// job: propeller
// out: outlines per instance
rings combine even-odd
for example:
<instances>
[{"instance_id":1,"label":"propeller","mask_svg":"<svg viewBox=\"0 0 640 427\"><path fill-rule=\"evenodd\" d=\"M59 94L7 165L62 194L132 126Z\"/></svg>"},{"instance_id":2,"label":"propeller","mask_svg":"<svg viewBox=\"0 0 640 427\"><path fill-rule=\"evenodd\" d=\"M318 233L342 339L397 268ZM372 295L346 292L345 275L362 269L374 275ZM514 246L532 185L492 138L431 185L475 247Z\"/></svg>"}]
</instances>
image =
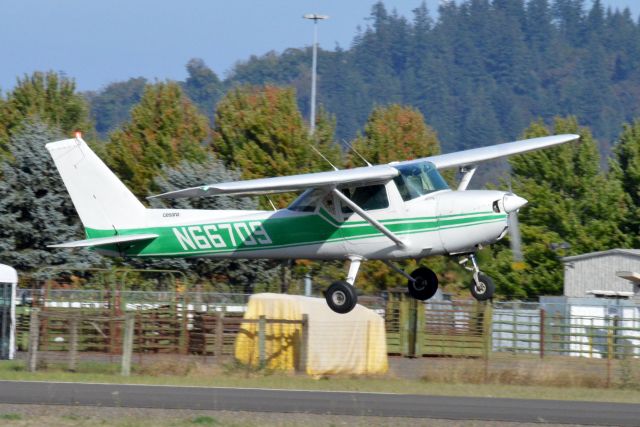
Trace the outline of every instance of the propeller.
<instances>
[{"instance_id":1,"label":"propeller","mask_svg":"<svg viewBox=\"0 0 640 427\"><path fill-rule=\"evenodd\" d=\"M519 208L528 202L525 199L515 195L512 193L511 184L511 180L509 179L509 193L504 199L505 209L508 213L508 230L510 237L510 245L512 253L512 268L515 270L523 270L525 267L524 259L522 249L522 243L518 217ZM507 199L512 200L511 206L507 206ZM518 202L522 202L519 205Z\"/></svg>"}]
</instances>

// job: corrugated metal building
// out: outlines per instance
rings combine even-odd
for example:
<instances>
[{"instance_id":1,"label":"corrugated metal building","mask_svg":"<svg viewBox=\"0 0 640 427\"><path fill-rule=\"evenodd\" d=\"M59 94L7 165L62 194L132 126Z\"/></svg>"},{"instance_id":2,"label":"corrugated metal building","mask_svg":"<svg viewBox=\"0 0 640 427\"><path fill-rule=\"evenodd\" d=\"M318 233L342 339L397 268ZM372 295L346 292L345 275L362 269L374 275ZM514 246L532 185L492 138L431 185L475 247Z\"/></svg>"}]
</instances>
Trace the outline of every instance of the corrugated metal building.
<instances>
[{"instance_id":1,"label":"corrugated metal building","mask_svg":"<svg viewBox=\"0 0 640 427\"><path fill-rule=\"evenodd\" d=\"M603 296L616 297L633 297L637 298L640 294L640 282L624 278L637 273L640 278L640 249L613 249L608 251L596 252L563 258L564 266L564 296L571 297Z\"/></svg>"}]
</instances>

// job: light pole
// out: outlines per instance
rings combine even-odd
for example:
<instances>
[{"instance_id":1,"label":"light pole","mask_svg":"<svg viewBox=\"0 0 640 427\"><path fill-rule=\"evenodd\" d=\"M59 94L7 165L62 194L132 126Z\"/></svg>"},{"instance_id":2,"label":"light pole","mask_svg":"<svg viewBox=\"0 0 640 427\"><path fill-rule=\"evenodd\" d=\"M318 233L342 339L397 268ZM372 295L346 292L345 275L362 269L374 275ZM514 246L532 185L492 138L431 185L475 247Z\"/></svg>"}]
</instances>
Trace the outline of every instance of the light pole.
<instances>
[{"instance_id":1,"label":"light pole","mask_svg":"<svg viewBox=\"0 0 640 427\"><path fill-rule=\"evenodd\" d=\"M315 110L316 88L316 77L317 55L317 24L319 20L325 20L330 17L326 15L312 14L306 14L302 16L305 19L314 20L314 31L312 65L312 73L311 94L310 117L310 135L313 136L315 132Z\"/></svg>"}]
</instances>

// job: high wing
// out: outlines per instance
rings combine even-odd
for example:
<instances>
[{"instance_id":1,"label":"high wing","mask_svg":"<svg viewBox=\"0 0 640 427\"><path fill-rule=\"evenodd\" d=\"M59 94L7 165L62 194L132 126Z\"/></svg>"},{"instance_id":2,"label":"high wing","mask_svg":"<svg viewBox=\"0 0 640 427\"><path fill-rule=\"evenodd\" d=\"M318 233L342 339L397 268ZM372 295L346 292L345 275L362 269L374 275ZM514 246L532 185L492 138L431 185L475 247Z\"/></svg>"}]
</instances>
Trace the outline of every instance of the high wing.
<instances>
[{"instance_id":1,"label":"high wing","mask_svg":"<svg viewBox=\"0 0 640 427\"><path fill-rule=\"evenodd\" d=\"M199 197L223 195L255 195L299 191L304 189L353 183L363 184L367 183L384 182L397 176L400 172L395 168L388 165L380 165L371 167L363 167L343 170L322 172L279 177L210 184L156 195L148 198L170 198Z\"/></svg>"},{"instance_id":2,"label":"high wing","mask_svg":"<svg viewBox=\"0 0 640 427\"><path fill-rule=\"evenodd\" d=\"M326 187L334 187L338 185L353 184L361 185L381 182L385 182L399 175L399 171L394 166L427 161L432 163L439 169L467 166L539 149L550 147L579 139L579 135L565 134L523 140L418 159L383 165L342 170L249 180L209 184L155 195L147 198L167 198L172 199L190 197L202 197L224 195L244 196L299 191L309 188Z\"/></svg>"},{"instance_id":3,"label":"high wing","mask_svg":"<svg viewBox=\"0 0 640 427\"><path fill-rule=\"evenodd\" d=\"M474 165L486 161L498 159L539 149L547 148L579 139L579 135L571 134L563 134L544 137L540 137L495 145L433 156L423 159L401 162L400 164L407 164L419 161L427 160L435 165L437 169L444 169L463 166Z\"/></svg>"},{"instance_id":4,"label":"high wing","mask_svg":"<svg viewBox=\"0 0 640 427\"><path fill-rule=\"evenodd\" d=\"M73 241L60 244L48 245L48 247L55 248L69 248L92 247L140 241L154 239L158 237L158 234L136 234L132 235L124 235L99 238L92 238L84 240Z\"/></svg>"}]
</instances>

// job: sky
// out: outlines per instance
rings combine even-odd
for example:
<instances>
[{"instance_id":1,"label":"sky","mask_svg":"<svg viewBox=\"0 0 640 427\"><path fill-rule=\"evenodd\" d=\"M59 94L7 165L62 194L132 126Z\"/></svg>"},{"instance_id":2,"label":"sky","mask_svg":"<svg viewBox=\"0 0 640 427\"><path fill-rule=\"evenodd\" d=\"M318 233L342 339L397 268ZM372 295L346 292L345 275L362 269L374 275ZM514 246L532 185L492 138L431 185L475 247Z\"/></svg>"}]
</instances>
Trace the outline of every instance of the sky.
<instances>
[{"instance_id":1,"label":"sky","mask_svg":"<svg viewBox=\"0 0 640 427\"><path fill-rule=\"evenodd\" d=\"M328 14L330 19L319 23L319 43L322 48L333 49L338 45L348 48L359 26L365 28L373 0L120 0L98 1L76 0L0 0L0 91L6 92L14 86L17 77L37 71L55 70L75 79L79 90L98 90L110 83L141 76L151 80L183 80L186 76L185 64L192 58L202 58L220 77L225 77L236 62L274 50L278 52L290 47L311 46L313 34L313 22L301 18L304 13ZM396 9L401 15L409 17L422 0L383 0L388 10ZM604 5L621 8L629 7L636 19L640 11L640 0L603 0ZM427 0L429 9L434 17L440 0Z\"/></svg>"}]
</instances>

